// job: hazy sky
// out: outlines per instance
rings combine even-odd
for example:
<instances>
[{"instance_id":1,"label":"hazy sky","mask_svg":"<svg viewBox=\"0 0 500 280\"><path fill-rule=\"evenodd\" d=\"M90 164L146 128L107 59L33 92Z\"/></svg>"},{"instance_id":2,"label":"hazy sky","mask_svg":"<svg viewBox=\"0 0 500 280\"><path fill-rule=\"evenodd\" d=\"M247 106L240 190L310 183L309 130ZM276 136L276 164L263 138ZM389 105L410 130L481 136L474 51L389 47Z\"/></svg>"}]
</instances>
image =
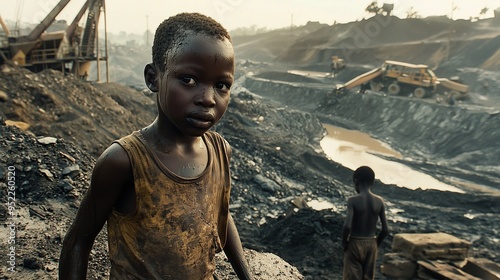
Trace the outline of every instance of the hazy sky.
<instances>
[{"instance_id":1,"label":"hazy sky","mask_svg":"<svg viewBox=\"0 0 500 280\"><path fill-rule=\"evenodd\" d=\"M166 0L106 0L106 6L108 31L113 32L142 33L149 27L153 32L161 21L180 12L199 12L210 16L220 22L229 30L241 27L255 26L273 29L295 25L303 25L310 21L318 21L322 23L331 24L335 22L344 23L370 17L364 10L373 0L355 0L351 1L341 0L243 0L182 0L178 1ZM394 9L393 14L402 18L406 17L406 13L411 7L420 15L424 17L432 15L451 15L452 7L456 7L453 13L453 19L462 18L468 19L472 16L478 16L482 8L488 7L489 11L484 16L493 18L493 10L500 8L500 1L496 0L420 0L416 1L408 0L378 0L379 6L383 3L394 3ZM40 22L60 0L0 0L0 15L6 20L25 22ZM72 0L56 19L64 19L71 22L85 0Z\"/></svg>"}]
</instances>

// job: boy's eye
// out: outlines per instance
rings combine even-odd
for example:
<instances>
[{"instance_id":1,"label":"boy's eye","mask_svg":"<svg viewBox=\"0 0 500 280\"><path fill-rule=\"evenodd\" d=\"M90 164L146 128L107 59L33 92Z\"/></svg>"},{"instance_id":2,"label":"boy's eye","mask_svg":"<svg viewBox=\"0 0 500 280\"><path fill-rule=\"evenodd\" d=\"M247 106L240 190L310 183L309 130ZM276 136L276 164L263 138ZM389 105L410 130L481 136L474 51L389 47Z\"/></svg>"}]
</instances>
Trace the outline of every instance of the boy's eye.
<instances>
[{"instance_id":1,"label":"boy's eye","mask_svg":"<svg viewBox=\"0 0 500 280\"><path fill-rule=\"evenodd\" d=\"M181 77L180 79L183 83L187 84L192 85L196 84L196 82L193 78L189 77Z\"/></svg>"},{"instance_id":2,"label":"boy's eye","mask_svg":"<svg viewBox=\"0 0 500 280\"><path fill-rule=\"evenodd\" d=\"M218 83L217 85L216 83L216 88L220 90L226 90L224 91L230 90L231 85L223 83Z\"/></svg>"}]
</instances>

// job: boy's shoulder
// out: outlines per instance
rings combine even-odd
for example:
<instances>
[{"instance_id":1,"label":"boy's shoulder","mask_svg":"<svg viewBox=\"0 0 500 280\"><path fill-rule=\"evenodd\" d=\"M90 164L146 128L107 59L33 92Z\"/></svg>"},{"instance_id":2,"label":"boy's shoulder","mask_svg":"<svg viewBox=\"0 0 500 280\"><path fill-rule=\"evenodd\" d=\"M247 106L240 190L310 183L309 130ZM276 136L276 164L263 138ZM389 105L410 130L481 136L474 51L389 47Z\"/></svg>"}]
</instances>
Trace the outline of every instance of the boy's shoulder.
<instances>
[{"instance_id":1,"label":"boy's shoulder","mask_svg":"<svg viewBox=\"0 0 500 280\"><path fill-rule=\"evenodd\" d=\"M115 167L113 168L126 169L130 167L129 156L124 148L116 142L113 142L99 157L97 162L105 165Z\"/></svg>"},{"instance_id":2,"label":"boy's shoulder","mask_svg":"<svg viewBox=\"0 0 500 280\"><path fill-rule=\"evenodd\" d=\"M224 146L225 149L230 150L230 146L226 139L219 133L215 131L211 130L205 132L205 137L209 139L211 139L212 142L217 143L223 146Z\"/></svg>"},{"instance_id":3,"label":"boy's shoulder","mask_svg":"<svg viewBox=\"0 0 500 280\"><path fill-rule=\"evenodd\" d=\"M129 155L125 147L132 137L137 137L133 134L139 133L135 131L127 135L122 137L118 139L113 141L109 147L101 154L97 160L96 165L97 168L110 168L123 171L131 169L131 164L130 160Z\"/></svg>"},{"instance_id":4,"label":"boy's shoulder","mask_svg":"<svg viewBox=\"0 0 500 280\"><path fill-rule=\"evenodd\" d=\"M349 202L353 202L361 200L365 200L367 197L371 197L378 201L384 202L384 199L380 196L370 192L371 193L365 194L367 195L360 194L356 194L349 197L347 201Z\"/></svg>"},{"instance_id":5,"label":"boy's shoulder","mask_svg":"<svg viewBox=\"0 0 500 280\"><path fill-rule=\"evenodd\" d=\"M225 138L218 132L213 130L209 130L205 132L205 136L207 137L211 137L216 139L220 139L221 141L225 141Z\"/></svg>"},{"instance_id":6,"label":"boy's shoulder","mask_svg":"<svg viewBox=\"0 0 500 280\"><path fill-rule=\"evenodd\" d=\"M116 144L114 143L121 145L123 142L130 141L134 138L142 138L142 135L140 131L138 130L136 130L127 135L123 136L122 136L118 139L114 140L112 144Z\"/></svg>"},{"instance_id":7,"label":"boy's shoulder","mask_svg":"<svg viewBox=\"0 0 500 280\"><path fill-rule=\"evenodd\" d=\"M355 204L357 200L358 202L359 198L359 194L355 194L357 195L353 195L349 197L348 196L347 203L348 206L351 205Z\"/></svg>"},{"instance_id":8,"label":"boy's shoulder","mask_svg":"<svg viewBox=\"0 0 500 280\"><path fill-rule=\"evenodd\" d=\"M113 143L99 156L93 169L92 176L91 189L106 189L108 194L119 192L124 184L128 184L129 176L123 176L126 174L131 174L132 170L132 166L128 154L121 146L116 143Z\"/></svg>"},{"instance_id":9,"label":"boy's shoulder","mask_svg":"<svg viewBox=\"0 0 500 280\"><path fill-rule=\"evenodd\" d=\"M380 209L384 209L385 208L385 204L384 200L381 196L371 193L372 198L373 196L374 204L378 207L380 207Z\"/></svg>"},{"instance_id":10,"label":"boy's shoulder","mask_svg":"<svg viewBox=\"0 0 500 280\"><path fill-rule=\"evenodd\" d=\"M224 139L221 134L216 131L212 130L209 130L205 132L205 136L210 137L220 138Z\"/></svg>"},{"instance_id":11,"label":"boy's shoulder","mask_svg":"<svg viewBox=\"0 0 500 280\"><path fill-rule=\"evenodd\" d=\"M375 194L371 193L372 196L378 200L382 202L384 202L384 200L382 196Z\"/></svg>"}]
</instances>

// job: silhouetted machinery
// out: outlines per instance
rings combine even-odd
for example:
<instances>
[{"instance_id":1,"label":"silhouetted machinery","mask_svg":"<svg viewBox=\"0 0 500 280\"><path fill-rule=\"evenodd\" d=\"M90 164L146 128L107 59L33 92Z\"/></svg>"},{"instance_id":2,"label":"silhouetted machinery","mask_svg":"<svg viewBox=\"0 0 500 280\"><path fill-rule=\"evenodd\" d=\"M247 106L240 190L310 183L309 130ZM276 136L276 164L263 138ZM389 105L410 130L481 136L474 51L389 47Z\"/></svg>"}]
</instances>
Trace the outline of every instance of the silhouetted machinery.
<instances>
[{"instance_id":1,"label":"silhouetted machinery","mask_svg":"<svg viewBox=\"0 0 500 280\"><path fill-rule=\"evenodd\" d=\"M38 72L47 69L52 69L59 70L63 72L70 72L84 79L89 75L90 65L92 61L99 61L104 60L106 63L106 71L108 67L107 44L106 42L103 56L99 49L98 26L100 16L102 10L105 17L105 0L86 0L76 16L69 26L65 30L52 32L45 32L54 21L57 16L71 0L61 0L52 10L28 35L15 37L12 36L8 28L0 17L0 21L4 34L0 34L0 64L7 63L15 64L30 69L31 71ZM80 27L78 23L87 11L87 18L84 28ZM97 65L97 80L99 80L100 72L99 62ZM107 72L107 80L109 80L109 76Z\"/></svg>"}]
</instances>

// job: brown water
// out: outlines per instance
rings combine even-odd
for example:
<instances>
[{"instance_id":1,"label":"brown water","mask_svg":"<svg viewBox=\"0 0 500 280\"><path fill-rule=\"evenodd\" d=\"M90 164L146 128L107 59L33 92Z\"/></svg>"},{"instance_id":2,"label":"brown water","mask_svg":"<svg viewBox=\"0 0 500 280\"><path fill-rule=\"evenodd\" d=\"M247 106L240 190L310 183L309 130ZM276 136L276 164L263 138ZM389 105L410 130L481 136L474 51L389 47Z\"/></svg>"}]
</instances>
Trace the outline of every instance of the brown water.
<instances>
[{"instance_id":1,"label":"brown water","mask_svg":"<svg viewBox=\"0 0 500 280\"><path fill-rule=\"evenodd\" d=\"M387 144L373 138L366 134L359 131L349 130L327 124L323 124L328 134L324 137L320 143L325 153L333 160L352 170L364 165L370 166L375 172L376 178L386 184L393 184L411 189L433 189L445 191L459 192L463 191L451 185L444 183L429 175L422 173L403 164L385 159L378 155L382 155L398 159L403 159L403 155L394 150Z\"/></svg>"}]
</instances>

